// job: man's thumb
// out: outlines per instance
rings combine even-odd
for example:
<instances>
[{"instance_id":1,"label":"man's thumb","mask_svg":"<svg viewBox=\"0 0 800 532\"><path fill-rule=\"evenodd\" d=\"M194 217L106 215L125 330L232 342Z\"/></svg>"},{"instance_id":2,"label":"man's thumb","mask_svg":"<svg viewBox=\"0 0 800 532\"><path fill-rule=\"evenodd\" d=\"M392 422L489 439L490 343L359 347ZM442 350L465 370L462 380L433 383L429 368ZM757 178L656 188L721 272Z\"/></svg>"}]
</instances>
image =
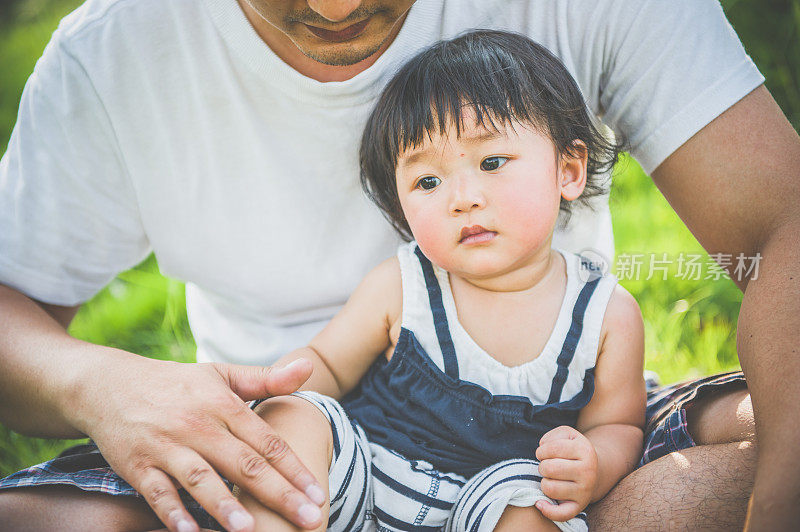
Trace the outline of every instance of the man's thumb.
<instances>
[{"instance_id":1,"label":"man's thumb","mask_svg":"<svg viewBox=\"0 0 800 532\"><path fill-rule=\"evenodd\" d=\"M232 391L245 401L266 398L272 396L287 395L297 390L310 376L313 370L313 364L309 360L301 358L293 361L284 367L266 366L268 367L225 364L217 364L217 369L227 381Z\"/></svg>"}]
</instances>

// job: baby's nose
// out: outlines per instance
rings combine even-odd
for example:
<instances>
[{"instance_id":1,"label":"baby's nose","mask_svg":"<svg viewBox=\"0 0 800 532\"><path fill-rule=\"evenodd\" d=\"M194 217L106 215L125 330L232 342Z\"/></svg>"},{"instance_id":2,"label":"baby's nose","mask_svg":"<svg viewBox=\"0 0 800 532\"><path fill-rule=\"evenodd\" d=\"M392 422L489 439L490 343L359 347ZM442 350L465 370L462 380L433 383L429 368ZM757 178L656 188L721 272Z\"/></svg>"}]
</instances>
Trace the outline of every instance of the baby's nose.
<instances>
[{"instance_id":1,"label":"baby's nose","mask_svg":"<svg viewBox=\"0 0 800 532\"><path fill-rule=\"evenodd\" d=\"M455 187L451 201L450 208L450 212L455 215L473 210L485 207L486 201L485 195L478 184L473 179L465 178L459 180Z\"/></svg>"}]
</instances>

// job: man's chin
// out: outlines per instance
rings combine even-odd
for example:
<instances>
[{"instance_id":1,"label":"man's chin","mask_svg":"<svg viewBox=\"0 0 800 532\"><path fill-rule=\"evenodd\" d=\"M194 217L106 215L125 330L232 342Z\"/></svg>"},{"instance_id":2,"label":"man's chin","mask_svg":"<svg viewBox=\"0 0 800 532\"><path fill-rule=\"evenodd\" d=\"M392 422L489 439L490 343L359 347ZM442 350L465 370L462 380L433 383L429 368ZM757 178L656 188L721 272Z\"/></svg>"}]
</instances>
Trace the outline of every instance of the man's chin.
<instances>
[{"instance_id":1,"label":"man's chin","mask_svg":"<svg viewBox=\"0 0 800 532\"><path fill-rule=\"evenodd\" d=\"M356 64L366 59L379 51L383 43L379 43L368 47L361 46L355 47L348 46L346 42L340 45L332 46L328 49L322 49L300 50L309 58L320 63L330 66L348 66Z\"/></svg>"}]
</instances>

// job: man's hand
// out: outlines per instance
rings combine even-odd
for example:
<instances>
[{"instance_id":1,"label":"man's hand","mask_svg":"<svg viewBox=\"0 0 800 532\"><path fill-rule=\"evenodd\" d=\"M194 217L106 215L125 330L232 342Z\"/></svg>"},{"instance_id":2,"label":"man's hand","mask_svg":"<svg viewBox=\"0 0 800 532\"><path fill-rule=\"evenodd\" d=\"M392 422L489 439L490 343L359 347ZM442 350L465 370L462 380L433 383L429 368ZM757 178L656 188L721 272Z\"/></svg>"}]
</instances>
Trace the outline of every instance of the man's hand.
<instances>
[{"instance_id":1,"label":"man's hand","mask_svg":"<svg viewBox=\"0 0 800 532\"><path fill-rule=\"evenodd\" d=\"M540 444L536 452L536 458L540 461L539 472L542 477L541 486L543 493L552 499L556 500L560 503L556 505L543 500L536 503L536 507L544 516L553 521L566 521L578 515L590 502L598 481L598 460L594 446L588 438L572 427L566 426L559 426L545 434L540 440Z\"/></svg>"},{"instance_id":2,"label":"man's hand","mask_svg":"<svg viewBox=\"0 0 800 532\"><path fill-rule=\"evenodd\" d=\"M75 414L75 425L94 440L113 469L141 493L160 519L173 531L185 532L199 530L180 500L177 489L181 486L229 531L251 531L254 525L253 519L233 496L218 475L223 476L299 526L309 528L319 525L321 516L318 506L325 501L324 492L282 439L243 402L247 400L292 393L309 378L313 365L307 360L298 360L284 368L252 367L223 364L184 364L151 360L115 350L117 355L103 359L81 395L81 405ZM315 512L319 516L312 521L300 518Z\"/></svg>"}]
</instances>

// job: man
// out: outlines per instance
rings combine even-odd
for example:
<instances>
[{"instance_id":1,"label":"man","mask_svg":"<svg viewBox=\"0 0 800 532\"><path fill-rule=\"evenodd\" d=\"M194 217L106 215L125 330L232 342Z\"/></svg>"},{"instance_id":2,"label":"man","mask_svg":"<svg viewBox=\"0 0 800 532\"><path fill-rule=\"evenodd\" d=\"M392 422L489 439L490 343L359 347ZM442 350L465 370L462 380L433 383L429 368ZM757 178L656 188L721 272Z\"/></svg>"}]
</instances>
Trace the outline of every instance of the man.
<instances>
[{"instance_id":1,"label":"man","mask_svg":"<svg viewBox=\"0 0 800 532\"><path fill-rule=\"evenodd\" d=\"M738 346L758 422L759 464L750 505L750 529L785 529L799 517L800 469L790 453L800 431L792 416L800 374L794 341L800 322L793 265L800 259L800 189L797 185L800 143L713 0L676 2L574 1L324 0L203 0L91 0L61 24L25 89L17 125L0 168L0 309L4 318L0 335L0 416L8 426L25 433L56 437L91 436L113 468L134 486L170 530L195 530L170 476L229 530L249 530L252 522L218 477L218 472L301 526L313 526L319 492L310 476L268 427L256 419L241 400L293 391L309 370L303 366L273 370L231 365L227 362L260 365L305 342L330 318L367 269L394 251L395 236L357 189L357 136L376 95L396 67L426 44L476 26L521 31L554 51L576 78L592 110L631 141L633 153L708 251L762 257L758 280L743 280ZM698 398L689 412L690 432L699 446L646 465L629 476L591 513L594 524L608 528L654 528L672 520L675 525L721 527L743 520L743 505L753 484L755 450L747 389ZM187 309L201 360L216 365L176 365L74 340L64 330L79 306L120 271L137 262L153 249L164 273L187 281ZM31 519L60 514L60 524L88 521L69 501L101 495L37 489L0 492L0 514ZM593 235L562 232L561 244L575 252L587 247L612 252L607 206L601 204Z\"/></svg>"}]
</instances>

